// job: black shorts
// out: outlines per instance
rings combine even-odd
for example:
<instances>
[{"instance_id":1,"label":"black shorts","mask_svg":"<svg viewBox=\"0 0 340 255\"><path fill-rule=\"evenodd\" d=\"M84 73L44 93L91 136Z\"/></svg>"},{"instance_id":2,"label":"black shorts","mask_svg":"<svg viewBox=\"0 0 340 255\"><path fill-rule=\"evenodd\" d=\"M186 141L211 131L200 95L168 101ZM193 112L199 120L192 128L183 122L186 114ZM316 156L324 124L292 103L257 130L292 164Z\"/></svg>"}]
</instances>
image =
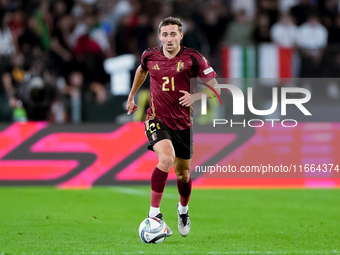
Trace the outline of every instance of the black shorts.
<instances>
[{"instance_id":1,"label":"black shorts","mask_svg":"<svg viewBox=\"0 0 340 255\"><path fill-rule=\"evenodd\" d=\"M149 144L148 149L153 151L153 146L158 142L164 139L169 139L172 143L175 152L175 156L184 159L191 159L193 154L193 132L190 128L183 130L174 130L161 123L160 123L155 120L147 120L145 123L145 132L149 141L150 145Z\"/></svg>"}]
</instances>

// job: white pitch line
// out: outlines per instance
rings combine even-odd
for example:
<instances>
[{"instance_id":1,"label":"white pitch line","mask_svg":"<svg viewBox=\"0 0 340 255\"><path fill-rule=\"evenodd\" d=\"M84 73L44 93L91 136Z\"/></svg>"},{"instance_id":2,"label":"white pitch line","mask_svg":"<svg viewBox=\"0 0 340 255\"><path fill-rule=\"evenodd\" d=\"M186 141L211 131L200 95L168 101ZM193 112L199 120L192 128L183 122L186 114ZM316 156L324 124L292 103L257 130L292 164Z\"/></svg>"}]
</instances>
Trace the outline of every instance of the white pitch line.
<instances>
[{"instance_id":1,"label":"white pitch line","mask_svg":"<svg viewBox=\"0 0 340 255\"><path fill-rule=\"evenodd\" d=\"M146 191L138 189L129 188L123 187L113 187L112 190L116 192L121 193L133 195L142 196L150 197L151 193L150 191ZM164 193L163 196L163 198L172 199L179 199L179 195L170 194Z\"/></svg>"}]
</instances>

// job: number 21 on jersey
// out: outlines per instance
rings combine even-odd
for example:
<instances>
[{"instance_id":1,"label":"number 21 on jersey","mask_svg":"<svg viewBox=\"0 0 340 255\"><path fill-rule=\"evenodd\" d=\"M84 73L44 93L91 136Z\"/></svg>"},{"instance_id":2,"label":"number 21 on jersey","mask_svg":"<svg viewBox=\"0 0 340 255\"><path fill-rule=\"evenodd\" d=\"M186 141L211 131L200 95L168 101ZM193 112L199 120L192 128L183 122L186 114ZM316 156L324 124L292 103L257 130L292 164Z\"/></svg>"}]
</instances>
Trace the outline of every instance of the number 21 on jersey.
<instances>
[{"instance_id":1,"label":"number 21 on jersey","mask_svg":"<svg viewBox=\"0 0 340 255\"><path fill-rule=\"evenodd\" d=\"M162 86L162 91L170 91L170 88L165 85L168 85L170 82L170 78L168 77L163 77L162 80L165 80ZM174 77L171 77L171 91L175 91Z\"/></svg>"}]
</instances>

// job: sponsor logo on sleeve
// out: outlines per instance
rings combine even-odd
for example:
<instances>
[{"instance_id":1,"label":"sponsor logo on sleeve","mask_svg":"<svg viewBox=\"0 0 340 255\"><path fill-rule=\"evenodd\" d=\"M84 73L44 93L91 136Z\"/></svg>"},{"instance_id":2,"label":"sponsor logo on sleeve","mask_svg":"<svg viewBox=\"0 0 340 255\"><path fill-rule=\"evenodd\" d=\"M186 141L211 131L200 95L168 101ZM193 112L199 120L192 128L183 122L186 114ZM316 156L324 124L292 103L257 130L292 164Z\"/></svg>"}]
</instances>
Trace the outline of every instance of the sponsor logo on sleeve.
<instances>
[{"instance_id":1,"label":"sponsor logo on sleeve","mask_svg":"<svg viewBox=\"0 0 340 255\"><path fill-rule=\"evenodd\" d=\"M212 67L211 67L207 69L206 69L203 71L205 75L206 75L214 71Z\"/></svg>"}]
</instances>

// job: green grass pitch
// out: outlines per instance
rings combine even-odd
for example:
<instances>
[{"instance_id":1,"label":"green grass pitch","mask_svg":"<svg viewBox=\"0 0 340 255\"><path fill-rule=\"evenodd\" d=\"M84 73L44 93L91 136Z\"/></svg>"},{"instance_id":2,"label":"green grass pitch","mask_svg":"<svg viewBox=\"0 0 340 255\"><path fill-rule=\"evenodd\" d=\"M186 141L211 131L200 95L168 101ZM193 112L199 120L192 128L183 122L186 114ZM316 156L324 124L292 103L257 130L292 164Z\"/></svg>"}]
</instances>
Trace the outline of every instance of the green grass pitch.
<instances>
[{"instance_id":1,"label":"green grass pitch","mask_svg":"<svg viewBox=\"0 0 340 255\"><path fill-rule=\"evenodd\" d=\"M193 190L190 206L190 212L192 227L190 235L184 238L178 234L176 207L178 200L176 187L167 186L161 207L164 218L173 231L173 236L168 238L161 244L143 244L138 237L138 226L148 213L150 196L149 187L103 187L86 190L61 190L51 187L0 187L0 254L168 254L340 254L340 189L262 190Z\"/></svg>"}]
</instances>

